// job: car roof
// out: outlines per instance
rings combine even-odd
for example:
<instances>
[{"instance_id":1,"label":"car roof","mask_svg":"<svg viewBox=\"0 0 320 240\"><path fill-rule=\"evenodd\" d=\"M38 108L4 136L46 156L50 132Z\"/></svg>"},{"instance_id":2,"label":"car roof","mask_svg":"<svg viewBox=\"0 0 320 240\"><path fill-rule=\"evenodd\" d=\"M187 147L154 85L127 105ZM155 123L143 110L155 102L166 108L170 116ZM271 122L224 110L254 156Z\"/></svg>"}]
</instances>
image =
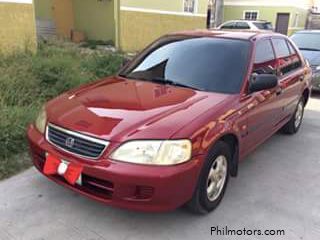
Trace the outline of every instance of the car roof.
<instances>
[{"instance_id":1,"label":"car roof","mask_svg":"<svg viewBox=\"0 0 320 240\"><path fill-rule=\"evenodd\" d=\"M224 25L224 23L233 22L245 22L260 23L271 23L270 21L262 20L249 20L241 19L237 19L235 20L230 20L223 23Z\"/></svg>"},{"instance_id":2,"label":"car roof","mask_svg":"<svg viewBox=\"0 0 320 240\"><path fill-rule=\"evenodd\" d=\"M238 31L230 30L202 29L199 30L185 31L173 33L168 35L169 36L177 36L181 35L185 36L204 37L225 38L235 39L248 40L252 41L261 38L275 36L285 37L286 38L287 37L281 34L268 31L260 31L244 30Z\"/></svg>"},{"instance_id":3,"label":"car roof","mask_svg":"<svg viewBox=\"0 0 320 240\"><path fill-rule=\"evenodd\" d=\"M315 33L320 34L320 30L303 30L295 32L295 34L304 33Z\"/></svg>"}]
</instances>

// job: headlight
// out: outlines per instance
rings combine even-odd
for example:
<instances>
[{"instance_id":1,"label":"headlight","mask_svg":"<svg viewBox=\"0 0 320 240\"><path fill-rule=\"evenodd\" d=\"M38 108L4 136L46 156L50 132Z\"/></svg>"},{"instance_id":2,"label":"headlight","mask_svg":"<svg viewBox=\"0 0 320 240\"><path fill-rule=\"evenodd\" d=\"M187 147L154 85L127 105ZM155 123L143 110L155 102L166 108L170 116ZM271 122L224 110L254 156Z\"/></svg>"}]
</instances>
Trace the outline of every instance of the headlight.
<instances>
[{"instance_id":1,"label":"headlight","mask_svg":"<svg viewBox=\"0 0 320 240\"><path fill-rule=\"evenodd\" d=\"M189 140L167 140L163 141L155 140L140 140L138 141L133 141L125 143L118 148L110 157L114 160L128 162L137 164L158 165L174 165L189 161L191 157L192 145Z\"/></svg>"},{"instance_id":2,"label":"headlight","mask_svg":"<svg viewBox=\"0 0 320 240\"><path fill-rule=\"evenodd\" d=\"M47 117L45 107L42 107L42 108L37 117L35 123L35 127L43 134L44 134L47 120Z\"/></svg>"}]
</instances>

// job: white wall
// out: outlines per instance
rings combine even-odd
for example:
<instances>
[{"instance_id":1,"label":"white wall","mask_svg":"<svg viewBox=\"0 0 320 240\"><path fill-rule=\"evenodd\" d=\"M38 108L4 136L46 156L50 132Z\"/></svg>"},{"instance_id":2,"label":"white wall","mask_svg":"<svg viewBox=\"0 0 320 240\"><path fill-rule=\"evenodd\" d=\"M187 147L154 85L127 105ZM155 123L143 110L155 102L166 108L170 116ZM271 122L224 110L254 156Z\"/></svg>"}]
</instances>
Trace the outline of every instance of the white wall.
<instances>
[{"instance_id":1,"label":"white wall","mask_svg":"<svg viewBox=\"0 0 320 240\"><path fill-rule=\"evenodd\" d=\"M0 2L16 3L25 3L32 4L32 0L0 0Z\"/></svg>"},{"instance_id":2,"label":"white wall","mask_svg":"<svg viewBox=\"0 0 320 240\"><path fill-rule=\"evenodd\" d=\"M287 6L306 8L310 8L313 4L313 0L225 0L225 5L229 5L248 6ZM320 2L320 0L315 0L318 1Z\"/></svg>"}]
</instances>

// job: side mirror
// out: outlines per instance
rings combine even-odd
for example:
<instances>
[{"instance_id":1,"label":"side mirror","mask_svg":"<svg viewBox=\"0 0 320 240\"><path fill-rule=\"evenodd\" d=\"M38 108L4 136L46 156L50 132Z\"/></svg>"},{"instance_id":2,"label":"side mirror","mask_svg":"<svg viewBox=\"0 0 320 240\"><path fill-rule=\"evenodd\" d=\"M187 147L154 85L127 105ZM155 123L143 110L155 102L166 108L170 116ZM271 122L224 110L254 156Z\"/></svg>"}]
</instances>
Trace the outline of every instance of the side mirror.
<instances>
[{"instance_id":1,"label":"side mirror","mask_svg":"<svg viewBox=\"0 0 320 240\"><path fill-rule=\"evenodd\" d=\"M270 74L253 74L250 80L249 86L249 90L251 93L274 88L278 85L278 79L276 75Z\"/></svg>"}]
</instances>

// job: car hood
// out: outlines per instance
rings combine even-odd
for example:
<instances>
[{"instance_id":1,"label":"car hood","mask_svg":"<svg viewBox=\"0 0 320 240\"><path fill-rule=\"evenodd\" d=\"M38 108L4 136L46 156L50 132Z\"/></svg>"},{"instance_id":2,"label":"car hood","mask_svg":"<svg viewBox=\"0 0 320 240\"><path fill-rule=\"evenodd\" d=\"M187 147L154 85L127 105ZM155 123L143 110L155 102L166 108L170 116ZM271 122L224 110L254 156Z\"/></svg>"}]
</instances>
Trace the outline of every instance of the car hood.
<instances>
[{"instance_id":1,"label":"car hood","mask_svg":"<svg viewBox=\"0 0 320 240\"><path fill-rule=\"evenodd\" d=\"M301 52L303 55L309 62L311 66L319 66L320 64L320 51L310 51L302 50Z\"/></svg>"},{"instance_id":2,"label":"car hood","mask_svg":"<svg viewBox=\"0 0 320 240\"><path fill-rule=\"evenodd\" d=\"M68 129L80 132L107 140L120 142L125 140L136 139L170 139L176 132L203 113L214 107L220 107L225 100L230 99L229 95L197 91L185 88L157 84L149 82L123 79L125 78L112 77L68 92L47 103L47 113L49 122Z\"/></svg>"}]
</instances>

